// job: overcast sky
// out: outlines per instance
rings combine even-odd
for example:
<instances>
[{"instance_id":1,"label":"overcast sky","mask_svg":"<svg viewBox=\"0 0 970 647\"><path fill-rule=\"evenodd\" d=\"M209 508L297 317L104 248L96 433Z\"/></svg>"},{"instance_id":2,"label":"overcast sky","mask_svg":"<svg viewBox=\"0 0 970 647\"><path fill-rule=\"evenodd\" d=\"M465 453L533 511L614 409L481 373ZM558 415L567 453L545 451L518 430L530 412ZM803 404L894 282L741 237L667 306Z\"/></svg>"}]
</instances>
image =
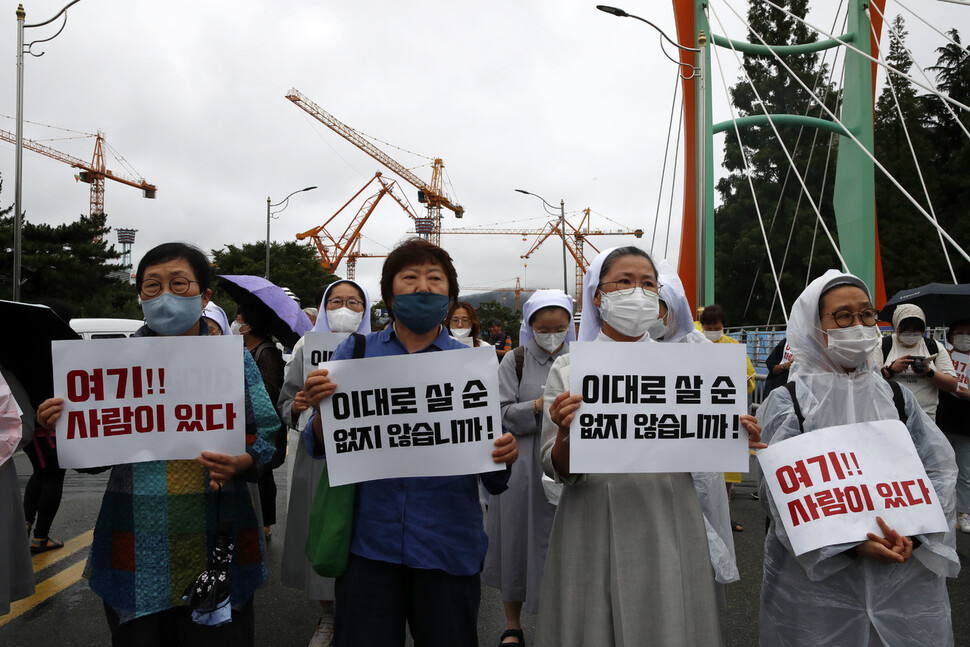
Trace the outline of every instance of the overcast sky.
<instances>
[{"instance_id":1,"label":"overcast sky","mask_svg":"<svg viewBox=\"0 0 970 647\"><path fill-rule=\"evenodd\" d=\"M296 195L272 225L272 240L286 241L328 218L378 171L390 172L284 98L293 86L349 126L407 150L445 160L450 195L466 208L465 219L456 221L448 210L443 227L503 225L539 228L548 220L538 199L513 192L522 187L557 205L564 198L568 219L577 223L580 209L592 208L594 229L643 228L647 235L637 244L650 248L660 198L660 220L653 255L677 260L680 204L675 199L673 232L667 232L673 151L662 191L661 173L677 67L660 52L657 34L644 24L595 11L594 2L505 0L477 3L430 0L223 2L83 0L69 10L67 28L54 40L36 47L46 55L25 58L24 114L27 121L87 132L104 131L109 144L158 190L157 200L144 200L138 190L108 180L105 201L110 226L138 229L133 261L154 245L179 238L207 250L265 240L267 195L275 202L303 186L318 185L315 191ZM444 236L441 243L455 257L461 286L512 287L517 276L527 288L562 286L561 247L550 240L527 262L520 258L532 243L515 236ZM73 168L25 150L23 204L29 221L57 224L88 212L89 185L73 181ZM383 253L406 235L411 223L398 206L385 199L364 229L363 253ZM0 115L15 115L16 2L6 2L0 20L0 51L8 52L0 71ZM933 0L903 0L940 29L957 28L970 39L970 7ZM887 13L907 16L911 46L928 66L943 40L890 0ZM671 5L663 0L619 0L619 5L675 34ZM1 205L14 200L14 146L0 142ZM714 8L732 38L745 36L731 9L746 14L744 0L715 0ZM67 0L27 0L27 24L50 19ZM92 158L93 138L43 142L85 160ZM836 0L813 0L812 22L829 29L839 4ZM376 295L381 259L360 259L357 277ZM24 136L39 140L79 136L27 123ZM719 75L714 77L715 121L730 118ZM378 143L407 168L427 161ZM599 248L632 242L634 237L601 237L593 241ZM48 37L56 28L27 29L27 40ZM413 186L400 182L413 207L420 209ZM124 174L124 166L108 153L107 168ZM0 129L14 131L14 119L0 118ZM342 225L356 212L359 201L345 211ZM429 165L414 171L429 182ZM727 70L727 84L736 82L736 70ZM568 274L572 294L574 269L570 258ZM733 54L721 50L721 61L728 64ZM680 168L675 195L682 194Z\"/></svg>"}]
</instances>

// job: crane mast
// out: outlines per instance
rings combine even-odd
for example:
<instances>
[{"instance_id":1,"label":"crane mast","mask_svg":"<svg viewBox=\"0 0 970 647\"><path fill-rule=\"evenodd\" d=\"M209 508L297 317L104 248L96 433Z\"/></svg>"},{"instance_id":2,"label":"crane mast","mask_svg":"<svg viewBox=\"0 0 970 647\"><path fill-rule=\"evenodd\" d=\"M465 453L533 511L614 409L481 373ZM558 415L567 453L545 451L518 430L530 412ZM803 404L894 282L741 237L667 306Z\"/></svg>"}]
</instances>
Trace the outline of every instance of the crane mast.
<instances>
[{"instance_id":1,"label":"crane mast","mask_svg":"<svg viewBox=\"0 0 970 647\"><path fill-rule=\"evenodd\" d=\"M418 176L395 160L351 127L343 123L293 87L286 95L287 99L409 183L418 189L418 201L427 206L427 218L416 218L415 229L418 234L436 245L440 245L441 221L441 209L445 208L453 212L457 218L462 218L464 211L463 207L453 203L443 192L443 174L444 164L442 158L434 158L432 168L432 179L430 184L423 181Z\"/></svg>"}]
</instances>

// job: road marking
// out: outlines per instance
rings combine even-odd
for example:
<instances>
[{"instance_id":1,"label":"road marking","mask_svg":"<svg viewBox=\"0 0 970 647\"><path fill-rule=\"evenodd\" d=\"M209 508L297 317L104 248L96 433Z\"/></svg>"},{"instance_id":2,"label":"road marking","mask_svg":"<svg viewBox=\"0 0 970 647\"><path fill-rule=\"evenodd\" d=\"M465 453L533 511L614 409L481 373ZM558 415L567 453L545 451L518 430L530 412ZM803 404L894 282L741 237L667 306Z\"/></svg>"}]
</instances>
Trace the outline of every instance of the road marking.
<instances>
[{"instance_id":1,"label":"road marking","mask_svg":"<svg viewBox=\"0 0 970 647\"><path fill-rule=\"evenodd\" d=\"M15 619L27 611L79 581L82 575L86 562L83 560L43 581L36 586L36 591L32 596L15 602L10 605L10 613L0 617L0 627Z\"/></svg>"},{"instance_id":2,"label":"road marking","mask_svg":"<svg viewBox=\"0 0 970 647\"><path fill-rule=\"evenodd\" d=\"M93 529L92 529L66 542L63 548L55 549L41 553L36 554L32 556L33 571L36 573L72 555L78 551L89 546L92 542L93 538Z\"/></svg>"}]
</instances>

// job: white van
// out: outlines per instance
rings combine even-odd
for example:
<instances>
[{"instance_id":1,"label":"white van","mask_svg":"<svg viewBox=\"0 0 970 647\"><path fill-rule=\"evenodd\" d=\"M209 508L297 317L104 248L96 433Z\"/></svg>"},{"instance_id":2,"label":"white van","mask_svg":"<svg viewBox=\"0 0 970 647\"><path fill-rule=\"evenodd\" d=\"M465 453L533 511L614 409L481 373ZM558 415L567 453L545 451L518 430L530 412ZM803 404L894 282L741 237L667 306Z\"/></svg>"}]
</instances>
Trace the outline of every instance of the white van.
<instances>
[{"instance_id":1,"label":"white van","mask_svg":"<svg viewBox=\"0 0 970 647\"><path fill-rule=\"evenodd\" d=\"M145 323L139 320L116 318L75 318L70 321L70 327L84 339L128 338Z\"/></svg>"}]
</instances>

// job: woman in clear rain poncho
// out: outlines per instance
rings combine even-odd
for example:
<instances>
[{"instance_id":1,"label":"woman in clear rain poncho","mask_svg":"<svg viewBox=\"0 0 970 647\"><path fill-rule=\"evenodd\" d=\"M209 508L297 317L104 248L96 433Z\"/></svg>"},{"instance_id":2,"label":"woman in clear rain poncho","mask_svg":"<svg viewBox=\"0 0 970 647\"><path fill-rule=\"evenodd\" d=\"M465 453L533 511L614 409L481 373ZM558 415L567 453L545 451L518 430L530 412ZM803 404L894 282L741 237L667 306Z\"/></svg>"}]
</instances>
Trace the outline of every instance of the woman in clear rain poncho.
<instances>
[{"instance_id":1,"label":"woman in clear rain poncho","mask_svg":"<svg viewBox=\"0 0 970 647\"><path fill-rule=\"evenodd\" d=\"M569 424L581 405L582 395L569 395L569 355L556 359L546 383L540 457L544 472L564 484L549 543L535 641L541 646L570 647L582 645L684 647L721 645L714 580L703 517L690 473L610 474L576 474L569 472ZM594 260L585 276L579 341L605 343L641 341L659 316L657 271L648 254L632 246L605 250ZM741 418L756 443L760 432L750 415Z\"/></svg>"},{"instance_id":2,"label":"woman in clear rain poncho","mask_svg":"<svg viewBox=\"0 0 970 647\"><path fill-rule=\"evenodd\" d=\"M693 472L692 476L705 521L708 543L715 579L722 586L739 580L727 492L724 486L724 474L720 472ZM695 328L689 303L681 281L672 264L666 258L657 264L660 285L661 317L648 331L651 338L662 343L711 343L703 333ZM718 587L717 591L721 604L725 602L726 593L723 587Z\"/></svg>"},{"instance_id":3,"label":"woman in clear rain poncho","mask_svg":"<svg viewBox=\"0 0 970 647\"><path fill-rule=\"evenodd\" d=\"M956 577L960 567L955 548L954 525L954 493L956 469L951 447L937 427L923 412L911 392L901 388L909 432L949 522L949 532L881 541L875 534L860 542L828 546L795 557L775 504L763 479L759 479L760 498L771 520L765 543L764 576L761 595L761 644L767 646L871 645L940 647L954 644L945 577ZM880 375L875 351L880 339L867 287L855 276L831 270L811 283L794 304L787 331L788 342L798 360L790 372L804 421L801 429L787 387L774 390L758 412L764 427L764 440L770 445L813 430L859 422L900 419L888 382ZM884 523L891 527L893 520L887 515Z\"/></svg>"}]
</instances>

